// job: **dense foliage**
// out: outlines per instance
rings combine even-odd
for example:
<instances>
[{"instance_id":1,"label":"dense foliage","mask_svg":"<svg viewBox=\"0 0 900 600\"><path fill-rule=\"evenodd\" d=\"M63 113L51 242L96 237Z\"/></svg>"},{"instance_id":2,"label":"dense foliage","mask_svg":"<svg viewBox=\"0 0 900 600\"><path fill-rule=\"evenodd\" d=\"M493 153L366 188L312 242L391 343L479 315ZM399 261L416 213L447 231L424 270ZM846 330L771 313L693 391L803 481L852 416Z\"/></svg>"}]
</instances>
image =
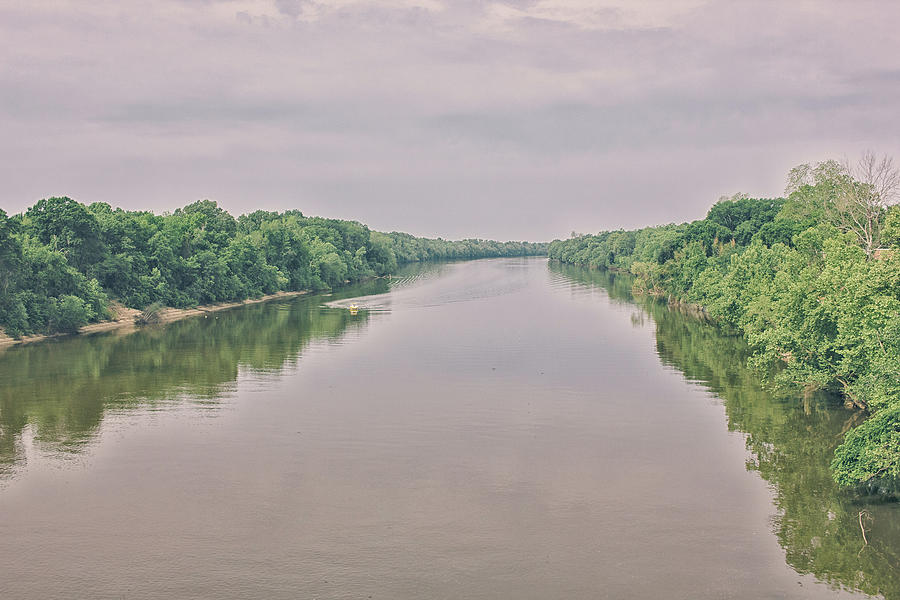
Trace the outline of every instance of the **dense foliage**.
<instances>
[{"instance_id":1,"label":"dense foliage","mask_svg":"<svg viewBox=\"0 0 900 600\"><path fill-rule=\"evenodd\" d=\"M705 219L683 224L578 236L550 244L549 257L563 262L630 272L636 276L635 291L667 298L672 303L695 305L718 326L746 337L752 352L748 362L775 386L837 392L856 407L876 414L868 423L852 431L835 453L834 476L841 483L894 488L900 476L900 311L900 209L866 191L873 187L851 177L835 163L823 163L815 167L802 166L792 172L787 198L755 199L740 196L719 201L710 210ZM861 211L848 196L868 198L871 221L856 217Z\"/></svg>"},{"instance_id":2,"label":"dense foliage","mask_svg":"<svg viewBox=\"0 0 900 600\"><path fill-rule=\"evenodd\" d=\"M198 201L167 215L114 209L104 202L85 205L65 197L42 199L23 214L10 217L0 209L0 326L10 335L77 331L80 325L106 317L109 300L119 300L128 307L143 308L153 303L177 307L245 299L284 290L323 289L393 272L400 264L417 261L545 254L546 244L476 240L449 241L414 237L408 234L374 232L358 222L304 216L300 211L274 212L258 211L235 218L209 200Z\"/></svg>"}]
</instances>

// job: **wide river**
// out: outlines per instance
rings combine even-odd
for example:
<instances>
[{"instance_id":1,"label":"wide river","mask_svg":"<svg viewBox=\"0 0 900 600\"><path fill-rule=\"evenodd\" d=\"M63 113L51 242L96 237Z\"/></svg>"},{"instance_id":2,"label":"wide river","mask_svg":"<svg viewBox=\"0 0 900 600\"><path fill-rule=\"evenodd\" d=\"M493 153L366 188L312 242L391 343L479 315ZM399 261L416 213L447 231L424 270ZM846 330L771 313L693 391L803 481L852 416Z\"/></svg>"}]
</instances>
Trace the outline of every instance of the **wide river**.
<instances>
[{"instance_id":1,"label":"wide river","mask_svg":"<svg viewBox=\"0 0 900 600\"><path fill-rule=\"evenodd\" d=\"M413 267L400 276L324 295L254 305L131 333L100 334L11 348L0 354L0 599L101 598L537 599L622 598L900 598L900 506L838 491L826 468L841 434L860 419L831 398L774 397L743 367L745 351L739 341L663 306L634 301L626 278L551 264L537 258L486 260ZM346 309L352 301L363 307L355 316Z\"/></svg>"}]
</instances>

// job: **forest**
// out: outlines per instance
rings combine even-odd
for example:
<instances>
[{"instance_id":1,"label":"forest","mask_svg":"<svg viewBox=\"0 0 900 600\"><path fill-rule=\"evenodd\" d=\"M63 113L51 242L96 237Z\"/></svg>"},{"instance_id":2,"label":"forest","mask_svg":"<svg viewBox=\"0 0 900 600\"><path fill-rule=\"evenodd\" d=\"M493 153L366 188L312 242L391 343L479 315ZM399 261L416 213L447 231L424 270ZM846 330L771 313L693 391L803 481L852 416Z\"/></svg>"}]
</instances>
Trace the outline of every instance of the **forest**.
<instances>
[{"instance_id":1,"label":"forest","mask_svg":"<svg viewBox=\"0 0 900 600\"><path fill-rule=\"evenodd\" d=\"M830 467L837 483L874 491L897 490L900 483L900 206L896 206L900 175L890 159L867 153L855 164L832 161L795 167L790 173L784 198L752 198L742 195L722 199L711 207L705 218L688 223L579 235L550 243L549 258L567 263L628 272L635 276L634 293L664 298L670 304L691 309L726 332L745 337L750 349L749 364L773 389L810 394L817 391L834 392L870 417L846 432Z\"/></svg>"},{"instance_id":2,"label":"forest","mask_svg":"<svg viewBox=\"0 0 900 600\"><path fill-rule=\"evenodd\" d=\"M547 244L470 239L453 241L415 237L406 233L379 233L358 222L305 216L299 211L269 212L260 210L235 218L211 200L201 200L162 216L149 211L128 211L102 203L82 204L66 196L42 199L22 214L10 216L0 209L0 326L9 336L77 331L80 326L106 318L111 300L141 310L151 305L186 307L258 297L280 291L321 290L394 272L400 264L421 261L546 254Z\"/></svg>"}]
</instances>

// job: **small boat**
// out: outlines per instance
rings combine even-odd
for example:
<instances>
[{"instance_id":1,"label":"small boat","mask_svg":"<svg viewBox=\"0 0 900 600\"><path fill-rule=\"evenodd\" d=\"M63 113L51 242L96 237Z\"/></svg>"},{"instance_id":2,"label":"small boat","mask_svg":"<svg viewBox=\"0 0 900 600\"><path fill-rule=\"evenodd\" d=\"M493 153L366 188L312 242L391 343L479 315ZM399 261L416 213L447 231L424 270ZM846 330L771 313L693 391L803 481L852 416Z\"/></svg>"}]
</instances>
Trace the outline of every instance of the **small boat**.
<instances>
[{"instance_id":1,"label":"small boat","mask_svg":"<svg viewBox=\"0 0 900 600\"><path fill-rule=\"evenodd\" d=\"M351 315L355 315L358 313L359 307L355 304L351 304L349 307L349 311Z\"/></svg>"}]
</instances>

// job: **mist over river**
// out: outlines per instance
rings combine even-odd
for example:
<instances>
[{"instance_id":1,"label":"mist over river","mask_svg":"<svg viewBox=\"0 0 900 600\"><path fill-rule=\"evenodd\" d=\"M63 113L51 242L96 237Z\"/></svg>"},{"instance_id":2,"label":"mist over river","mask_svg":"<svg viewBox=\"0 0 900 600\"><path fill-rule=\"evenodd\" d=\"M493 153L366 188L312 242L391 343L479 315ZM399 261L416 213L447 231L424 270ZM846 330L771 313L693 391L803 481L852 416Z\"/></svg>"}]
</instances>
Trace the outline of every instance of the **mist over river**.
<instances>
[{"instance_id":1,"label":"mist over river","mask_svg":"<svg viewBox=\"0 0 900 600\"><path fill-rule=\"evenodd\" d=\"M859 416L828 396L779 397L767 392L744 366L746 350L740 341L662 305L633 299L627 277L549 263L543 258L512 258L411 266L399 275L338 291L248 306L126 334L114 332L15 347L0 353L0 597L12 599L80 598L561 599L590 598L900 598L900 506L838 491L827 469L834 448Z\"/></svg>"}]
</instances>

